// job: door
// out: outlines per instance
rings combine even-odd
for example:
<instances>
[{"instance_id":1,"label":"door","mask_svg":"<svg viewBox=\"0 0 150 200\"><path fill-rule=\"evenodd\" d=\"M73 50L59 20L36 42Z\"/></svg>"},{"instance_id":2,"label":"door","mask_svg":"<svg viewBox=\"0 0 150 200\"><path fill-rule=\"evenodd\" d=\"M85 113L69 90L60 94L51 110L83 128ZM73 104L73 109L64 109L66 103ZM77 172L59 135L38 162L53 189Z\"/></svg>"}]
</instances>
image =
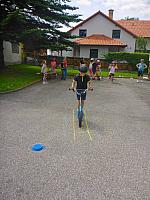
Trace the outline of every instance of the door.
<instances>
[{"instance_id":1,"label":"door","mask_svg":"<svg viewBox=\"0 0 150 200\"><path fill-rule=\"evenodd\" d=\"M98 58L98 49L90 49L90 58Z\"/></svg>"}]
</instances>

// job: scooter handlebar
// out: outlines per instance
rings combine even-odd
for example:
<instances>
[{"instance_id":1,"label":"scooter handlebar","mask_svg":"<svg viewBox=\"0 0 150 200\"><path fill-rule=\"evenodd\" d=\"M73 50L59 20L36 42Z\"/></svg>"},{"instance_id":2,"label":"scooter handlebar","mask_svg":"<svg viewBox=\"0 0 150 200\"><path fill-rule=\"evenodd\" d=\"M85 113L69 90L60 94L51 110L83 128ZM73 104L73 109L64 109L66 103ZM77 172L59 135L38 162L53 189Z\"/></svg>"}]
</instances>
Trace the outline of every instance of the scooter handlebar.
<instances>
[{"instance_id":1,"label":"scooter handlebar","mask_svg":"<svg viewBox=\"0 0 150 200\"><path fill-rule=\"evenodd\" d=\"M79 90L84 90L84 89L76 89L70 88L68 89L74 91ZM85 89L86 90L84 91L89 91L89 90L93 91L95 89L91 88L88 88L90 89Z\"/></svg>"}]
</instances>

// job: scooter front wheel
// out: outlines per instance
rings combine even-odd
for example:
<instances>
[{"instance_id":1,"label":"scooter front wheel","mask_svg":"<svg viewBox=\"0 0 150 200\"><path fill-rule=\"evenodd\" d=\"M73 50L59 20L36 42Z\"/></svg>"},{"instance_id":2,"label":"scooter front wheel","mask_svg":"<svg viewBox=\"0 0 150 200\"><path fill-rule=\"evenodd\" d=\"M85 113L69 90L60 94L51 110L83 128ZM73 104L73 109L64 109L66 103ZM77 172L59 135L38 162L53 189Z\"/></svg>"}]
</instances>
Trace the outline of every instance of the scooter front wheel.
<instances>
[{"instance_id":1,"label":"scooter front wheel","mask_svg":"<svg viewBox=\"0 0 150 200\"><path fill-rule=\"evenodd\" d=\"M79 124L79 128L83 127L82 126L83 113L84 112L80 112L78 116Z\"/></svg>"}]
</instances>

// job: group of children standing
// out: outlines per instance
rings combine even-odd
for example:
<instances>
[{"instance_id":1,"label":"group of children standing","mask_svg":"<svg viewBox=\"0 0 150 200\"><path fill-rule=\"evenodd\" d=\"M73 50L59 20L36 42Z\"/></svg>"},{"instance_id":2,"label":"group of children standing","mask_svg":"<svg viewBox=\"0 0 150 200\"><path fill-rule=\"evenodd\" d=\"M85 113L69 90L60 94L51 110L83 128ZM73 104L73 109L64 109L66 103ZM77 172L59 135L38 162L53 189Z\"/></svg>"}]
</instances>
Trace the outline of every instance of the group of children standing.
<instances>
[{"instance_id":1,"label":"group of children standing","mask_svg":"<svg viewBox=\"0 0 150 200\"><path fill-rule=\"evenodd\" d=\"M42 78L43 82L41 83L46 84L49 82L47 80L49 72L50 72L50 70L47 65L47 61L45 60L43 60L42 63L41 73L43 77ZM60 66L62 74L61 79L61 80L65 80L67 75L67 60L65 57L64 59L61 63ZM56 72L56 63L57 65L56 60L54 57L50 62L50 67L53 74L57 75Z\"/></svg>"},{"instance_id":2,"label":"group of children standing","mask_svg":"<svg viewBox=\"0 0 150 200\"><path fill-rule=\"evenodd\" d=\"M101 66L102 68L100 60L96 60L96 61L92 58L91 58L89 66L89 72L90 76L94 81L95 79L100 80L102 78L101 73Z\"/></svg>"},{"instance_id":3,"label":"group of children standing","mask_svg":"<svg viewBox=\"0 0 150 200\"><path fill-rule=\"evenodd\" d=\"M89 73L90 77L94 80L101 80L103 78L102 75L102 68L101 61L99 59L95 60L92 58L90 60L89 69ZM115 73L115 70L119 68L117 68L117 64L114 60L109 66L108 68L109 70L109 76L110 80L112 76L113 77ZM82 63L83 66L83 61L81 61Z\"/></svg>"},{"instance_id":4,"label":"group of children standing","mask_svg":"<svg viewBox=\"0 0 150 200\"><path fill-rule=\"evenodd\" d=\"M91 57L88 69L89 71L89 76L94 80L100 80L103 78L102 75L102 68L101 61L98 59L96 60L92 58ZM139 62L136 66L138 70L138 77L137 82L142 82L144 71L147 67L148 66L144 63L144 59L142 59L141 58L140 63ZM42 64L41 73L43 76L43 84L47 84L47 78L49 73L49 69L48 69L46 60L43 60ZM66 56L61 63L60 65L61 71L61 80L66 80L67 72L67 61ZM113 80L115 74L115 70L118 69L116 61L112 61L109 65L108 70L109 68L109 79ZM56 60L54 57L50 62L50 66L53 73L56 74ZM86 65L83 60L80 63L80 67L85 66L87 66ZM150 68L149 70L149 79L150 77Z\"/></svg>"},{"instance_id":5,"label":"group of children standing","mask_svg":"<svg viewBox=\"0 0 150 200\"><path fill-rule=\"evenodd\" d=\"M101 80L103 78L102 75L102 67L101 63L99 59L97 60L93 60L95 59L91 58L89 66L89 73L90 77L94 80ZM141 62L136 65L138 72L138 77L137 82L143 82L143 77L144 71L147 67L148 66L144 63L144 59L142 59L139 61ZM115 75L115 71L118 69L117 64L117 62L116 61L112 61L109 65L108 69L109 71L109 79L113 81L114 75ZM150 69L149 67L148 74L148 78L150 81ZM82 60L82 65L84 65L83 62Z\"/></svg>"}]
</instances>

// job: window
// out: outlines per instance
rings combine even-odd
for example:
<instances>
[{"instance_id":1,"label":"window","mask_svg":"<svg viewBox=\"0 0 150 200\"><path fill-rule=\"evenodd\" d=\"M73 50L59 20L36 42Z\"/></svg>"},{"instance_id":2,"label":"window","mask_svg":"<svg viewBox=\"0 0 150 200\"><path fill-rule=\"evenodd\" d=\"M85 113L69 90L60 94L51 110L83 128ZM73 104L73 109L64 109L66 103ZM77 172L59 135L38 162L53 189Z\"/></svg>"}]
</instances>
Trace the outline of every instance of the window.
<instances>
[{"instance_id":1,"label":"window","mask_svg":"<svg viewBox=\"0 0 150 200\"><path fill-rule=\"evenodd\" d=\"M120 39L120 32L122 31L118 30L113 30L112 33L112 38L116 39Z\"/></svg>"},{"instance_id":2,"label":"window","mask_svg":"<svg viewBox=\"0 0 150 200\"><path fill-rule=\"evenodd\" d=\"M90 58L98 58L98 49L90 49Z\"/></svg>"},{"instance_id":3,"label":"window","mask_svg":"<svg viewBox=\"0 0 150 200\"><path fill-rule=\"evenodd\" d=\"M12 53L15 53L19 54L19 45L16 43L12 43Z\"/></svg>"},{"instance_id":4,"label":"window","mask_svg":"<svg viewBox=\"0 0 150 200\"><path fill-rule=\"evenodd\" d=\"M80 29L79 32L79 36L82 37L86 37L87 35L87 30L85 29Z\"/></svg>"}]
</instances>

